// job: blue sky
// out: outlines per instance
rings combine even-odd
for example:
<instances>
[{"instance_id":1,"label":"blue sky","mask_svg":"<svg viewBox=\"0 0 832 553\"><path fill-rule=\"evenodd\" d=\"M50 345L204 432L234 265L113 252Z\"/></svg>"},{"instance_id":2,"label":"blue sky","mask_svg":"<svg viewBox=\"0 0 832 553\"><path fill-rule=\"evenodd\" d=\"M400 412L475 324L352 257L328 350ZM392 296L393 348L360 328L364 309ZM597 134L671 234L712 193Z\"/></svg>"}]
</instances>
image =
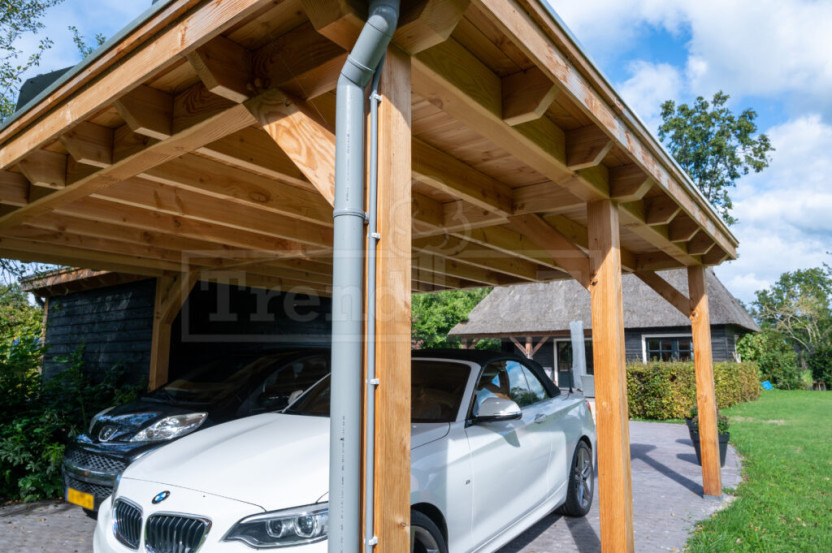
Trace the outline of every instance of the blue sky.
<instances>
[{"instance_id":1,"label":"blue sky","mask_svg":"<svg viewBox=\"0 0 832 553\"><path fill-rule=\"evenodd\" d=\"M746 303L754 299L754 291L769 286L783 272L832 262L832 155L832 0L548 0L618 91L654 133L659 123L659 103L668 99L690 103L698 94L709 98L719 89L731 95L731 107L737 112L749 107L757 110L759 130L768 134L776 148L770 168L760 174L743 177L732 194L739 223L731 228L740 241L739 260L719 266L716 272L734 294ZM68 0L50 11L44 21L55 46L45 57L38 72L69 66L80 61L66 26L74 25L87 37L100 32L109 37L150 7L150 0ZM31 38L19 45L27 52L38 39Z\"/></svg>"}]
</instances>

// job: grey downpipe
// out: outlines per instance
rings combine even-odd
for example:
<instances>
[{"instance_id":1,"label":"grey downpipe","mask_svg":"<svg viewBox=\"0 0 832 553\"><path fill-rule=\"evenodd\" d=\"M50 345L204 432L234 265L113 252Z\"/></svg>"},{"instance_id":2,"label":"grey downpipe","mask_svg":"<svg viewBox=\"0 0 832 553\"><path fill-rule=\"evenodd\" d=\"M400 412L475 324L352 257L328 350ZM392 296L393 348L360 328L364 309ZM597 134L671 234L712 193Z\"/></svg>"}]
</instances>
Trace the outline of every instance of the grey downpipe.
<instances>
[{"instance_id":1,"label":"grey downpipe","mask_svg":"<svg viewBox=\"0 0 832 553\"><path fill-rule=\"evenodd\" d=\"M330 436L329 521L328 553L348 553L357 551L360 541L361 399L363 247L364 235L364 92L395 31L399 12L399 0L371 0L368 18L341 72L337 87L335 184L333 258L332 337Z\"/></svg>"},{"instance_id":2,"label":"grey downpipe","mask_svg":"<svg viewBox=\"0 0 832 553\"><path fill-rule=\"evenodd\" d=\"M378 381L375 375L375 330L376 300L375 296L376 284L376 253L380 237L377 226L377 206L378 146L378 105L381 99L378 93L379 82L384 61L383 55L373 78L370 95L370 117L368 217L367 310L367 339L366 386L365 463L365 489L364 494L365 516L365 540L364 547L365 553L371 553L377 542L374 530L374 500L375 398Z\"/></svg>"}]
</instances>

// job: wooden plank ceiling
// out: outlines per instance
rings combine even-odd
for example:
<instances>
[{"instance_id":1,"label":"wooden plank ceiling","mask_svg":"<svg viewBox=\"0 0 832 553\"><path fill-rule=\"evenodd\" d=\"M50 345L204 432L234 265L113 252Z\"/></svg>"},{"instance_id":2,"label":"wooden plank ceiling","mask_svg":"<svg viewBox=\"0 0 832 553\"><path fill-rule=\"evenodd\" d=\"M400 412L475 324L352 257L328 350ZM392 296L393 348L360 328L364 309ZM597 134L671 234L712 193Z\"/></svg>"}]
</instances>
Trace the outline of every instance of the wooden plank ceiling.
<instances>
[{"instance_id":1,"label":"wooden plank ceiling","mask_svg":"<svg viewBox=\"0 0 832 553\"><path fill-rule=\"evenodd\" d=\"M180 0L161 10L49 96L0 130L0 256L152 276L197 269L208 279L244 278L249 285L283 288L301 287L327 295L331 274L335 83L361 18L339 2L239 0L235 2ZM621 204L623 264L626 271L644 271L701 264L712 265L736 256L736 240L645 133L630 121L627 111L537 3L500 0L429 0L407 3L394 43L412 56L413 288L418 292L574 277L588 284L587 202L610 197Z\"/></svg>"}]
</instances>

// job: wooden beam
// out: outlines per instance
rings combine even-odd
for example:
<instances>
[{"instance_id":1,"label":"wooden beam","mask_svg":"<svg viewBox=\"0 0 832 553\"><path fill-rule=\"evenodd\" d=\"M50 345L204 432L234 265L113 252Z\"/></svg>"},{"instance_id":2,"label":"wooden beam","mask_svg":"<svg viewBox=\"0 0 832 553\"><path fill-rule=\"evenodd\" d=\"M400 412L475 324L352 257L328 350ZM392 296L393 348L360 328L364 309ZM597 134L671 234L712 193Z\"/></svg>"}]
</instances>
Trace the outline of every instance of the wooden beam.
<instances>
[{"instance_id":1,"label":"wooden beam","mask_svg":"<svg viewBox=\"0 0 832 553\"><path fill-rule=\"evenodd\" d=\"M634 553L632 490L632 479L630 462L629 423L625 353L618 208L612 201L603 200L589 203L587 211L591 258L593 276L590 288L596 400L599 498L601 529L601 550Z\"/></svg>"},{"instance_id":2,"label":"wooden beam","mask_svg":"<svg viewBox=\"0 0 832 553\"><path fill-rule=\"evenodd\" d=\"M411 377L411 208L411 58L394 47L389 47L382 72L379 91L383 99L379 107L378 166L378 206L380 239L377 254L376 279L377 291L376 360L376 375L382 384L376 389L376 410L386 415L376 419L375 466L375 529L380 553L402 552L410 550L410 488L401 484L410 480Z\"/></svg>"},{"instance_id":3,"label":"wooden beam","mask_svg":"<svg viewBox=\"0 0 832 553\"><path fill-rule=\"evenodd\" d=\"M517 230L526 236L555 261L558 266L568 273L586 288L590 288L590 270L589 259L584 251L579 248L571 241L547 223L539 215L524 215L511 217L510 222Z\"/></svg>"},{"instance_id":4,"label":"wooden beam","mask_svg":"<svg viewBox=\"0 0 832 553\"><path fill-rule=\"evenodd\" d=\"M198 103L191 104L181 116L179 124L174 123L174 134L166 140L152 141L144 148L135 150L111 165L75 182L68 186L0 218L0 229L8 228L30 218L52 211L55 207L87 196L111 185L115 182L123 181L181 155L255 123L249 111L244 106L225 102L221 108L212 102L205 106Z\"/></svg>"},{"instance_id":5,"label":"wooden beam","mask_svg":"<svg viewBox=\"0 0 832 553\"><path fill-rule=\"evenodd\" d=\"M95 196L128 205L140 207L171 215L225 226L231 229L255 232L301 244L330 247L332 243L332 229L326 226L286 217L275 217L274 212L256 208L253 203L221 202L217 197L185 189L179 189L138 178L134 178L115 185Z\"/></svg>"},{"instance_id":6,"label":"wooden beam","mask_svg":"<svg viewBox=\"0 0 832 553\"><path fill-rule=\"evenodd\" d=\"M566 163L569 170L576 171L600 165L604 158L612 149L614 142L598 127L593 124L566 132Z\"/></svg>"},{"instance_id":7,"label":"wooden beam","mask_svg":"<svg viewBox=\"0 0 832 553\"><path fill-rule=\"evenodd\" d=\"M492 271L525 281L537 281L538 275L538 265L531 262L501 253L483 245L462 239L456 236L443 235L413 240L413 251L421 252Z\"/></svg>"},{"instance_id":8,"label":"wooden beam","mask_svg":"<svg viewBox=\"0 0 832 553\"><path fill-rule=\"evenodd\" d=\"M252 113L257 121L307 178L330 205L334 205L334 179L335 141L334 134L310 107L301 101L292 99L274 88L264 93L263 100L251 105Z\"/></svg>"},{"instance_id":9,"label":"wooden beam","mask_svg":"<svg viewBox=\"0 0 832 553\"><path fill-rule=\"evenodd\" d=\"M692 255L705 255L715 247L714 241L708 236L705 233L699 232L687 243L688 253Z\"/></svg>"},{"instance_id":10,"label":"wooden beam","mask_svg":"<svg viewBox=\"0 0 832 553\"><path fill-rule=\"evenodd\" d=\"M711 266L720 264L731 256L720 247L715 247L702 256L702 261L703 265Z\"/></svg>"},{"instance_id":11,"label":"wooden beam","mask_svg":"<svg viewBox=\"0 0 832 553\"><path fill-rule=\"evenodd\" d=\"M513 189L514 203L514 214L567 212L584 206L585 202L567 190L550 182L545 182L521 187Z\"/></svg>"},{"instance_id":12,"label":"wooden beam","mask_svg":"<svg viewBox=\"0 0 832 553\"><path fill-rule=\"evenodd\" d=\"M572 40L565 36L559 44L553 38L560 27L552 21L552 17L539 2L522 0L475 0L475 4L499 30L505 33L509 40L538 65L559 86L594 123L603 129L630 158L647 172L657 185L682 204L683 210L690 216L732 256L736 254L736 240L703 199L697 197L692 181L674 166L672 160L639 123L635 123L625 108L598 91L606 86L598 76L587 77L595 71L584 60L585 56L571 47ZM534 18L544 23L539 25Z\"/></svg>"},{"instance_id":13,"label":"wooden beam","mask_svg":"<svg viewBox=\"0 0 832 553\"><path fill-rule=\"evenodd\" d=\"M565 139L564 132L546 117L513 127L506 124L502 118L502 83L499 77L452 38L419 54L414 59L414 91L453 117L493 142L552 181L565 182L572 193L582 199L601 198L606 195L583 181L568 181L573 174L566 166Z\"/></svg>"},{"instance_id":14,"label":"wooden beam","mask_svg":"<svg viewBox=\"0 0 832 553\"><path fill-rule=\"evenodd\" d=\"M699 432L700 440L704 495L718 497L722 496L721 475L717 425L717 409L715 395L709 304L706 286L706 269L702 265L688 267L688 279L689 283L693 346L693 356L695 365Z\"/></svg>"},{"instance_id":15,"label":"wooden beam","mask_svg":"<svg viewBox=\"0 0 832 553\"><path fill-rule=\"evenodd\" d=\"M450 36L469 4L469 0L418 0L403 5L392 43L407 53L414 54L443 42ZM351 49L363 27L367 14L366 4L344 0L302 0L305 11L317 31L346 50Z\"/></svg>"},{"instance_id":16,"label":"wooden beam","mask_svg":"<svg viewBox=\"0 0 832 553\"><path fill-rule=\"evenodd\" d=\"M0 171L0 204L19 207L27 204L29 200L29 182L22 174L9 171Z\"/></svg>"},{"instance_id":17,"label":"wooden beam","mask_svg":"<svg viewBox=\"0 0 832 553\"><path fill-rule=\"evenodd\" d=\"M63 189L66 185L67 156L62 154L45 150L34 150L27 156L18 163L18 168L33 186L54 189Z\"/></svg>"},{"instance_id":18,"label":"wooden beam","mask_svg":"<svg viewBox=\"0 0 832 553\"><path fill-rule=\"evenodd\" d=\"M113 104L130 129L135 133L159 140L168 139L173 133L172 124L173 118L174 100L173 96L163 91L144 85L140 85L120 98Z\"/></svg>"},{"instance_id":19,"label":"wooden beam","mask_svg":"<svg viewBox=\"0 0 832 553\"><path fill-rule=\"evenodd\" d=\"M534 347L531 352L530 358L533 358L534 356L548 340L551 336L543 336L540 340Z\"/></svg>"},{"instance_id":20,"label":"wooden beam","mask_svg":"<svg viewBox=\"0 0 832 553\"><path fill-rule=\"evenodd\" d=\"M699 225L689 217L685 215L679 215L672 220L668 227L668 238L673 242L689 242L699 231Z\"/></svg>"},{"instance_id":21,"label":"wooden beam","mask_svg":"<svg viewBox=\"0 0 832 553\"><path fill-rule=\"evenodd\" d=\"M76 162L95 167L105 167L111 165L113 160L113 139L114 133L113 129L84 121L71 129L60 137L61 144L65 147L69 154Z\"/></svg>"},{"instance_id":22,"label":"wooden beam","mask_svg":"<svg viewBox=\"0 0 832 553\"><path fill-rule=\"evenodd\" d=\"M171 326L197 280L198 275L196 271L181 273L170 276L162 276L157 278L155 298L148 386L150 390L154 390L167 383L170 356L171 334Z\"/></svg>"},{"instance_id":23,"label":"wooden beam","mask_svg":"<svg viewBox=\"0 0 832 553\"><path fill-rule=\"evenodd\" d=\"M614 167L609 169L609 179L610 197L620 202L634 202L642 199L645 195L654 185L653 181L641 168L634 164L624 165L625 166Z\"/></svg>"},{"instance_id":24,"label":"wooden beam","mask_svg":"<svg viewBox=\"0 0 832 553\"><path fill-rule=\"evenodd\" d=\"M414 175L419 181L483 209L505 216L512 212L512 189L507 185L480 172L459 160L415 138L412 145Z\"/></svg>"},{"instance_id":25,"label":"wooden beam","mask_svg":"<svg viewBox=\"0 0 832 553\"><path fill-rule=\"evenodd\" d=\"M686 317L690 317L691 313L690 306L690 299L684 295L660 276L652 271L639 271L634 274Z\"/></svg>"},{"instance_id":26,"label":"wooden beam","mask_svg":"<svg viewBox=\"0 0 832 553\"><path fill-rule=\"evenodd\" d=\"M341 69L347 58L347 50L318 33L310 23L304 23L253 53L253 67L256 89L280 88L298 98L311 99L335 89ZM319 0L314 0L315 4L325 4ZM352 43L347 48L351 50Z\"/></svg>"},{"instance_id":27,"label":"wooden beam","mask_svg":"<svg viewBox=\"0 0 832 553\"><path fill-rule=\"evenodd\" d=\"M521 344L514 336L509 336L510 341L514 344L517 349L525 356L526 352L525 345Z\"/></svg>"},{"instance_id":28,"label":"wooden beam","mask_svg":"<svg viewBox=\"0 0 832 553\"><path fill-rule=\"evenodd\" d=\"M646 223L651 226L665 225L669 224L681 209L677 202L673 198L663 195L644 200L646 216L645 217Z\"/></svg>"},{"instance_id":29,"label":"wooden beam","mask_svg":"<svg viewBox=\"0 0 832 553\"><path fill-rule=\"evenodd\" d=\"M558 93L558 88L540 69L535 66L524 71L517 72L502 78L502 115L503 121L512 126L539 119L548 110Z\"/></svg>"},{"instance_id":30,"label":"wooden beam","mask_svg":"<svg viewBox=\"0 0 832 553\"><path fill-rule=\"evenodd\" d=\"M223 36L217 36L203 46L190 53L186 57L204 85L210 92L237 103L242 103L250 98L254 89L253 83L252 58L251 53L238 44Z\"/></svg>"}]
</instances>

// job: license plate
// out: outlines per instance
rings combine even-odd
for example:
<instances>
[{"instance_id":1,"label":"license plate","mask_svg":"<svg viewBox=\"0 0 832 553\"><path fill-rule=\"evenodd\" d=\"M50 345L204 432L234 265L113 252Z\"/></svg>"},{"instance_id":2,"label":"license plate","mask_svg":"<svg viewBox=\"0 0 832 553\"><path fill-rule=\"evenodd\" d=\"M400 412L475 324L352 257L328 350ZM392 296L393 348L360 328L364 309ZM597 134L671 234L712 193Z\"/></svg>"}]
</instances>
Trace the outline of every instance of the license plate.
<instances>
[{"instance_id":1,"label":"license plate","mask_svg":"<svg viewBox=\"0 0 832 553\"><path fill-rule=\"evenodd\" d=\"M93 511L95 500L93 495L76 490L68 487L66 494L66 501L80 506Z\"/></svg>"}]
</instances>

